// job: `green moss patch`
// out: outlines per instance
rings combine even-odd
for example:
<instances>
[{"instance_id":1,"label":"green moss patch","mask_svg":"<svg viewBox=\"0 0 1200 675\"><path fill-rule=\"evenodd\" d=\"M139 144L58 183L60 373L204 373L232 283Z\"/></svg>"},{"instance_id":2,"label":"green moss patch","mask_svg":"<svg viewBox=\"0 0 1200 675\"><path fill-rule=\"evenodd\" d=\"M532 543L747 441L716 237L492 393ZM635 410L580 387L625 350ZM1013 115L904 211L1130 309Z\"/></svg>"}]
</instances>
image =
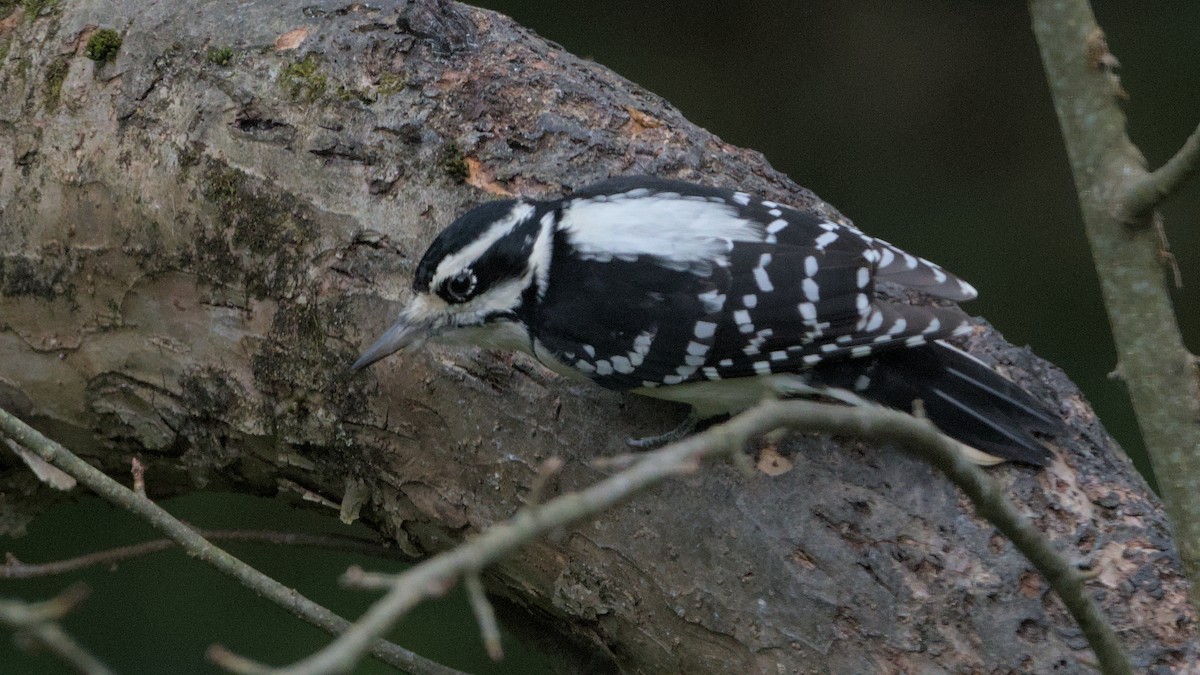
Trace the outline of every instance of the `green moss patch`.
<instances>
[{"instance_id":1,"label":"green moss patch","mask_svg":"<svg viewBox=\"0 0 1200 675\"><path fill-rule=\"evenodd\" d=\"M464 154L456 143L452 142L446 144L443 148L439 162L440 167L450 179L457 183L464 183L468 177L470 170L466 162Z\"/></svg>"},{"instance_id":2,"label":"green moss patch","mask_svg":"<svg viewBox=\"0 0 1200 675\"><path fill-rule=\"evenodd\" d=\"M86 44L85 55L100 65L114 60L122 44L122 39L119 33L112 29L100 29L93 33Z\"/></svg>"},{"instance_id":3,"label":"green moss patch","mask_svg":"<svg viewBox=\"0 0 1200 675\"><path fill-rule=\"evenodd\" d=\"M328 88L328 79L326 75L320 72L320 58L315 54L310 53L301 60L285 66L280 73L278 80L280 86L291 100L311 102L316 100L325 94Z\"/></svg>"},{"instance_id":4,"label":"green moss patch","mask_svg":"<svg viewBox=\"0 0 1200 675\"><path fill-rule=\"evenodd\" d=\"M205 280L216 285L241 286L249 297L286 297L301 281L307 261L305 252L317 235L310 208L292 195L266 189L259 181L238 170L210 162L204 172L201 185L206 198L216 206L220 221L200 235L196 243L194 260L190 261L196 273Z\"/></svg>"},{"instance_id":5,"label":"green moss patch","mask_svg":"<svg viewBox=\"0 0 1200 675\"><path fill-rule=\"evenodd\" d=\"M227 46L221 48L210 48L207 52L206 57L206 61L211 64L220 67L228 67L232 61L233 55L233 50Z\"/></svg>"},{"instance_id":6,"label":"green moss patch","mask_svg":"<svg viewBox=\"0 0 1200 675\"><path fill-rule=\"evenodd\" d=\"M13 2L12 5L23 4L26 12L25 18L30 21L44 15L48 15L58 10L62 0L24 0L24 3Z\"/></svg>"},{"instance_id":7,"label":"green moss patch","mask_svg":"<svg viewBox=\"0 0 1200 675\"><path fill-rule=\"evenodd\" d=\"M391 72L384 72L379 77L376 86L376 91L379 96L388 96L398 93L403 90L407 83L407 78L402 74Z\"/></svg>"},{"instance_id":8,"label":"green moss patch","mask_svg":"<svg viewBox=\"0 0 1200 675\"><path fill-rule=\"evenodd\" d=\"M59 58L54 61L47 67L45 77L45 88L47 107L51 110L56 108L60 99L63 84L69 71L69 64L66 58Z\"/></svg>"},{"instance_id":9,"label":"green moss patch","mask_svg":"<svg viewBox=\"0 0 1200 675\"><path fill-rule=\"evenodd\" d=\"M47 251L46 256L34 258L18 255L0 256L0 295L12 297L34 297L49 301L74 292L74 276L78 269L78 260L74 254L65 254L60 250Z\"/></svg>"}]
</instances>

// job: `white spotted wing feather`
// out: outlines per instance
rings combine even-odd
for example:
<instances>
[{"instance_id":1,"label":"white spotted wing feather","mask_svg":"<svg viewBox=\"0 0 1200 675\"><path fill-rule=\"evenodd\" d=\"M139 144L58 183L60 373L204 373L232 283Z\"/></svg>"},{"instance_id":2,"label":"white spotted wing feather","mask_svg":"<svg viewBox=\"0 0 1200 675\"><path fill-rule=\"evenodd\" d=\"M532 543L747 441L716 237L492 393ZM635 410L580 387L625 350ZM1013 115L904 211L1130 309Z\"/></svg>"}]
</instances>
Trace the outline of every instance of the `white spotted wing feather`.
<instances>
[{"instance_id":1,"label":"white spotted wing feather","mask_svg":"<svg viewBox=\"0 0 1200 675\"><path fill-rule=\"evenodd\" d=\"M918 288L931 295L957 300L974 298L974 289L937 266L850 227L828 221L812 213L753 198L747 194L655 179L625 178L597 184L564 200L544 317L536 337L562 361L608 388L626 389L799 371L826 360L867 356L880 349L919 345L963 330L965 317L959 310L888 303L875 298L874 281L882 278Z\"/></svg>"}]
</instances>

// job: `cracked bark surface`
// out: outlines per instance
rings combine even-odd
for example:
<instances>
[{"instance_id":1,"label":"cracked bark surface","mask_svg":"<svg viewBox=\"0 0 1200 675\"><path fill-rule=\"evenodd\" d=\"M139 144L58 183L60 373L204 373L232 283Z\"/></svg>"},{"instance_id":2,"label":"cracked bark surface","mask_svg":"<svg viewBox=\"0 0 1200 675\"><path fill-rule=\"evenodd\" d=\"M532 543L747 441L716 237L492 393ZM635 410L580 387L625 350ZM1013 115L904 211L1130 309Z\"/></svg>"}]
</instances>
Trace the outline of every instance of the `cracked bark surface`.
<instances>
[{"instance_id":1,"label":"cracked bark surface","mask_svg":"<svg viewBox=\"0 0 1200 675\"><path fill-rule=\"evenodd\" d=\"M308 490L337 504L350 493L362 519L415 556L440 551L518 510L542 460L557 454L568 462L555 487L562 492L598 479L588 459L625 451L621 439L668 429L683 411L561 380L524 357L434 347L388 360L364 375L347 370L360 347L389 323L427 241L463 209L501 192L553 196L612 174L647 173L732 185L841 218L834 209L770 168L758 153L732 147L690 123L660 98L533 35L498 14L434 0L376 3L104 3L79 0L30 18L20 8L0 23L0 205L0 403L113 475L125 475L131 454L145 462L148 486L159 495L216 487L264 495ZM1028 564L927 467L892 450L844 440L798 436L757 451L761 475L749 479L730 466L709 466L490 568L485 580L511 614L585 670L754 672L1086 672L1084 639ZM1177 670L1196 662L1195 619L1161 508L1065 375L981 325L967 345L1063 415L1073 430L1048 471L1005 466L991 472L1054 540L1098 570L1090 588L1125 640L1136 666ZM0 529L14 533L54 498L12 456L0 456ZM124 39L114 60L100 65L83 54L96 28L114 28Z\"/></svg>"}]
</instances>

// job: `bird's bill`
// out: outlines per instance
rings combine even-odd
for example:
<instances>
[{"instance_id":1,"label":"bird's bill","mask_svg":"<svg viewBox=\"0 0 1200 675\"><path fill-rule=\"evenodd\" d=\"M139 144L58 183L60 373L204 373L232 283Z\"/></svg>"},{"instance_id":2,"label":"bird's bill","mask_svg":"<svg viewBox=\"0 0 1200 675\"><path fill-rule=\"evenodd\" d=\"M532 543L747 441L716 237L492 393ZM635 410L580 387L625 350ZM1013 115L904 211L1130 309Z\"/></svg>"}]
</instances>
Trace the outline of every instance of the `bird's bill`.
<instances>
[{"instance_id":1,"label":"bird's bill","mask_svg":"<svg viewBox=\"0 0 1200 675\"><path fill-rule=\"evenodd\" d=\"M352 370L360 370L396 352L409 347L417 347L441 331L446 322L445 305L440 299L419 293L401 312L398 320L357 359L351 367Z\"/></svg>"},{"instance_id":2,"label":"bird's bill","mask_svg":"<svg viewBox=\"0 0 1200 675\"><path fill-rule=\"evenodd\" d=\"M351 370L360 370L390 355L407 347L422 344L429 335L429 326L419 322L415 323L402 317L368 348L362 354L351 366Z\"/></svg>"}]
</instances>

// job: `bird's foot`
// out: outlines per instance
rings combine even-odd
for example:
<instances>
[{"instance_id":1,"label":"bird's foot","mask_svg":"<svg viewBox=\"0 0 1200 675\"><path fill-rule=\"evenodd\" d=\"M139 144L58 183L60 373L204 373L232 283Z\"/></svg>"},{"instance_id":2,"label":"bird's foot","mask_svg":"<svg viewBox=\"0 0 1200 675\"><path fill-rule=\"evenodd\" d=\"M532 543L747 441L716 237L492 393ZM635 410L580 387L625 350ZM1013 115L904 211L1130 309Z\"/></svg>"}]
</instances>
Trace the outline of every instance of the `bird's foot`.
<instances>
[{"instance_id":1,"label":"bird's foot","mask_svg":"<svg viewBox=\"0 0 1200 675\"><path fill-rule=\"evenodd\" d=\"M699 423L699 418L694 409L689 411L687 416L677 427L661 434L637 438L630 437L625 440L626 444L634 450L645 451L657 449L685 437L694 431Z\"/></svg>"},{"instance_id":2,"label":"bird's foot","mask_svg":"<svg viewBox=\"0 0 1200 675\"><path fill-rule=\"evenodd\" d=\"M638 438L627 438L625 442L631 448L638 451L647 451L656 449L682 439L696 431L705 429L715 423L723 421L729 417L722 415L701 420L693 409L683 421L676 427L662 434Z\"/></svg>"}]
</instances>

